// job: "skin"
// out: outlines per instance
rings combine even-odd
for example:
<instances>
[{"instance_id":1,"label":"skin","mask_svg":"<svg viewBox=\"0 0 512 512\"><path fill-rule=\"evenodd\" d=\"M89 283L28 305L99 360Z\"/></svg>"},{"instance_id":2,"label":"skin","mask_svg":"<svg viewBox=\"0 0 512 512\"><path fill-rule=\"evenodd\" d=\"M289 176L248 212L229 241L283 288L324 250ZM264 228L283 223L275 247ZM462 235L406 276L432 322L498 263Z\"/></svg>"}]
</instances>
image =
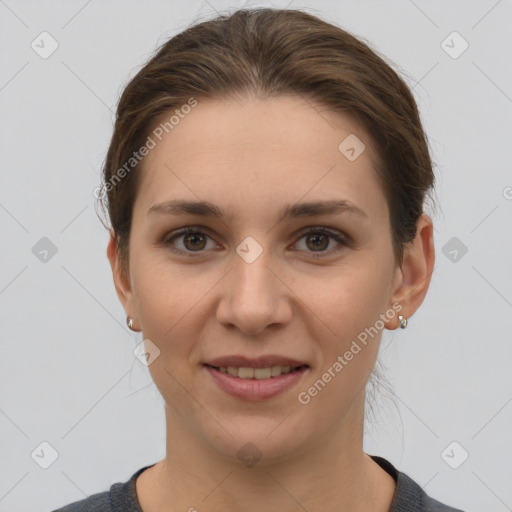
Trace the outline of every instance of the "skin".
<instances>
[{"instance_id":1,"label":"skin","mask_svg":"<svg viewBox=\"0 0 512 512\"><path fill-rule=\"evenodd\" d=\"M119 299L136 327L161 350L148 369L166 404L167 445L165 458L140 476L135 484L143 512L197 510L291 511L305 509L309 511L389 511L396 482L363 451L363 432L365 387L377 357L382 330L307 404L298 403L297 394L309 388L350 346L353 340L397 302L409 320L423 301L429 285L434 263L433 226L427 214L418 218L416 239L406 246L401 268L394 261L387 202L374 170L376 155L368 133L348 113L334 113L294 95L269 99L247 98L202 101L145 157L134 207L129 249L129 269L122 269L112 232L107 251ZM272 398L254 403L231 397L218 388L201 364L208 359L233 354L258 355L280 354L306 362L310 367L296 387ZM278 213L286 203L344 198L365 212L366 216L348 212L278 221ZM232 215L219 219L188 215L147 214L154 204L177 198L210 201ZM344 246L331 237L321 238L319 250L313 236L303 236L304 228L324 226L349 236L352 243ZM355 161L349 161L337 148L349 134L355 134L367 148ZM249 235L263 248L263 253L250 264L239 256L235 248ZM253 467L246 467L236 454L248 441L254 444L263 456ZM184 226L197 226L206 235L188 243L185 235L175 238L173 244L185 254L171 252L173 231ZM398 313L384 322L386 330L398 328Z\"/></svg>"}]
</instances>

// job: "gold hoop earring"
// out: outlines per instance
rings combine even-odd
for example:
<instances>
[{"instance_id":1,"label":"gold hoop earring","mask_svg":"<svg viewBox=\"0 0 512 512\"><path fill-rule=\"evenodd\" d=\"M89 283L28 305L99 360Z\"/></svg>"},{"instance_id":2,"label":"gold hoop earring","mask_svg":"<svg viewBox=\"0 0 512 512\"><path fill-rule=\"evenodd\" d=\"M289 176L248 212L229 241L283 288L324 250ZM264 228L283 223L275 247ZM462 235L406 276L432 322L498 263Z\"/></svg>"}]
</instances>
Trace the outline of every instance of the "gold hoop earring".
<instances>
[{"instance_id":1,"label":"gold hoop earring","mask_svg":"<svg viewBox=\"0 0 512 512\"><path fill-rule=\"evenodd\" d=\"M408 321L406 317L402 315L399 315L398 318L399 322L399 326L401 329L405 329L407 327L408 323Z\"/></svg>"}]
</instances>

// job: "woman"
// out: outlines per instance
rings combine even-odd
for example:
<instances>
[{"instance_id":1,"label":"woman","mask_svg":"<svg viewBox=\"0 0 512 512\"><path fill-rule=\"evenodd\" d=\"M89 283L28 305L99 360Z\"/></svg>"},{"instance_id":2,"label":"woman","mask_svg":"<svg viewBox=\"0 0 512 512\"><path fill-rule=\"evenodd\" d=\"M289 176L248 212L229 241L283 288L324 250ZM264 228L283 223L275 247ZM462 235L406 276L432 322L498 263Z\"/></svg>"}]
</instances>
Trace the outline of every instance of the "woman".
<instances>
[{"instance_id":1,"label":"woman","mask_svg":"<svg viewBox=\"0 0 512 512\"><path fill-rule=\"evenodd\" d=\"M118 295L126 312L128 327L144 335L143 357L166 404L167 454L161 462L139 469L129 481L58 510L63 511L269 511L316 510L397 512L455 510L427 496L420 486L385 459L363 453L365 390L376 362L382 330L404 328L427 294L434 263L433 221L423 213L424 200L434 183L431 159L415 101L402 79L367 45L341 29L299 10L246 9L193 26L169 40L126 87L119 102L115 128L105 163L103 185L112 231L107 251Z\"/></svg>"}]
</instances>

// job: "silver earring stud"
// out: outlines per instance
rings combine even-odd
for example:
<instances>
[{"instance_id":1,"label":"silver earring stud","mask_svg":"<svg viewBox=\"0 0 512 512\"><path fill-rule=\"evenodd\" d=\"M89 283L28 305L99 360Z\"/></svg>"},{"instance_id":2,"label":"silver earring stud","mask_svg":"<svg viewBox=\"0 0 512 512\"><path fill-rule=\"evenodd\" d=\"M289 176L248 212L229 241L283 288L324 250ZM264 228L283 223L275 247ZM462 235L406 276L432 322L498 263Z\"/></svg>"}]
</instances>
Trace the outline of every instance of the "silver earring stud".
<instances>
[{"instance_id":1,"label":"silver earring stud","mask_svg":"<svg viewBox=\"0 0 512 512\"><path fill-rule=\"evenodd\" d=\"M135 329L133 327L133 320L132 318L128 316L126 320L128 326L130 330L135 331Z\"/></svg>"},{"instance_id":2,"label":"silver earring stud","mask_svg":"<svg viewBox=\"0 0 512 512\"><path fill-rule=\"evenodd\" d=\"M407 327L408 321L406 317L402 315L399 315L398 318L399 322L399 326L401 329L405 329Z\"/></svg>"}]
</instances>

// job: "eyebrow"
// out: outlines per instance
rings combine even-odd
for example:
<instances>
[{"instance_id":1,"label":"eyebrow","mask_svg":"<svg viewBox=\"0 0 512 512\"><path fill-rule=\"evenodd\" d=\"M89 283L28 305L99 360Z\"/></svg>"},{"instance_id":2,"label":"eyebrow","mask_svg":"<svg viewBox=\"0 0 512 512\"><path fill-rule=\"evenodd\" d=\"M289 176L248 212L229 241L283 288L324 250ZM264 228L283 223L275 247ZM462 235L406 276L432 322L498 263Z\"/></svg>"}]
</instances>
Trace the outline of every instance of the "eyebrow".
<instances>
[{"instance_id":1,"label":"eyebrow","mask_svg":"<svg viewBox=\"0 0 512 512\"><path fill-rule=\"evenodd\" d=\"M291 218L310 217L330 214L353 213L361 217L368 218L368 215L361 209L349 201L345 200L328 200L324 201L305 202L286 205L281 209L278 222ZM170 215L192 215L215 218L221 218L230 216L222 208L208 201L192 201L176 199L156 204L148 208L147 215L156 213Z\"/></svg>"}]
</instances>

